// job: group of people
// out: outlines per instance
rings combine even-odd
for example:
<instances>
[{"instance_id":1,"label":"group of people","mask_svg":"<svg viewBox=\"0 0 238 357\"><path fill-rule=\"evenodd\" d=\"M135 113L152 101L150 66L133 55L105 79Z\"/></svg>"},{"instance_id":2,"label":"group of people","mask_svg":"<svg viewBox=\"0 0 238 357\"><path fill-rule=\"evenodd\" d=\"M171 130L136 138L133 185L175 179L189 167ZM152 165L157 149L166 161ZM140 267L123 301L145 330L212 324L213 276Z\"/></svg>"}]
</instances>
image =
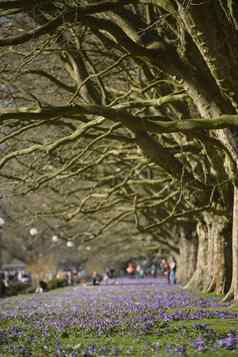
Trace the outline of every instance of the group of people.
<instances>
[{"instance_id":1,"label":"group of people","mask_svg":"<svg viewBox=\"0 0 238 357\"><path fill-rule=\"evenodd\" d=\"M167 282L170 284L176 284L176 274L177 266L175 258L173 258L169 261L166 259L162 259L161 266L164 274L167 278Z\"/></svg>"},{"instance_id":2,"label":"group of people","mask_svg":"<svg viewBox=\"0 0 238 357\"><path fill-rule=\"evenodd\" d=\"M133 277L135 276L140 278L144 278L145 274L146 273L144 269L140 264L136 264L135 262L129 262L126 270L128 275L128 276Z\"/></svg>"},{"instance_id":3,"label":"group of people","mask_svg":"<svg viewBox=\"0 0 238 357\"><path fill-rule=\"evenodd\" d=\"M143 278L145 275L148 276L156 277L158 273L165 275L169 284L176 284L176 274L177 266L175 258L171 258L170 260L164 259L162 259L158 265L154 264L150 265L149 270L148 269L144 269L140 264L136 264L135 262L129 262L126 270L129 277L134 277Z\"/></svg>"}]
</instances>

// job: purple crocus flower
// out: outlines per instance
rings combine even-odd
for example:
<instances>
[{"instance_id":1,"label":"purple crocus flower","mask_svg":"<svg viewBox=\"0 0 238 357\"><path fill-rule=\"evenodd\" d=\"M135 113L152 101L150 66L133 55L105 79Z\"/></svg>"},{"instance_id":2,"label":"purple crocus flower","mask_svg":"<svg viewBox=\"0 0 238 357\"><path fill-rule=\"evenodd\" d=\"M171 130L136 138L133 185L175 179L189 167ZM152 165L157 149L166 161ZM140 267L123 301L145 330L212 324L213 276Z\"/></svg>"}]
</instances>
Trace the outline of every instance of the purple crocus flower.
<instances>
[{"instance_id":1,"label":"purple crocus flower","mask_svg":"<svg viewBox=\"0 0 238 357\"><path fill-rule=\"evenodd\" d=\"M193 343L193 347L199 352L202 352L206 350L206 345L205 341L202 337L198 337Z\"/></svg>"},{"instance_id":2,"label":"purple crocus flower","mask_svg":"<svg viewBox=\"0 0 238 357\"><path fill-rule=\"evenodd\" d=\"M219 340L218 341L218 345L221 349L222 348L229 350L233 350L237 347L238 341L238 336L232 333L230 333L225 337Z\"/></svg>"},{"instance_id":3,"label":"purple crocus flower","mask_svg":"<svg viewBox=\"0 0 238 357\"><path fill-rule=\"evenodd\" d=\"M180 355L186 355L186 347L184 346L177 346L174 351L176 353Z\"/></svg>"}]
</instances>

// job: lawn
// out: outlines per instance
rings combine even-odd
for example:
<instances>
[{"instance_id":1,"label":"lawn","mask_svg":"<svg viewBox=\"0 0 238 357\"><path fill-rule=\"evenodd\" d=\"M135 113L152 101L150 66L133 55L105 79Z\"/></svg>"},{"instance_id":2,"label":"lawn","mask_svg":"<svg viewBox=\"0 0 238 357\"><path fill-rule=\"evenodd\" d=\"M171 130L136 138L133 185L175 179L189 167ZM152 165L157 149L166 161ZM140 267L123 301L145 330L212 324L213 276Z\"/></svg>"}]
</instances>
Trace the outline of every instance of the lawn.
<instances>
[{"instance_id":1,"label":"lawn","mask_svg":"<svg viewBox=\"0 0 238 357\"><path fill-rule=\"evenodd\" d=\"M110 281L106 284L98 286L78 286L61 289L42 294L38 294L13 297L0 300L0 357L7 357L14 356L37 357L116 356L133 356L137 357L166 356L197 356L206 357L214 356L221 357L238 355L238 313L237 308L219 302L219 298L214 296L208 297L203 297L184 290L179 287L169 286L161 279L130 279L123 278Z\"/></svg>"}]
</instances>

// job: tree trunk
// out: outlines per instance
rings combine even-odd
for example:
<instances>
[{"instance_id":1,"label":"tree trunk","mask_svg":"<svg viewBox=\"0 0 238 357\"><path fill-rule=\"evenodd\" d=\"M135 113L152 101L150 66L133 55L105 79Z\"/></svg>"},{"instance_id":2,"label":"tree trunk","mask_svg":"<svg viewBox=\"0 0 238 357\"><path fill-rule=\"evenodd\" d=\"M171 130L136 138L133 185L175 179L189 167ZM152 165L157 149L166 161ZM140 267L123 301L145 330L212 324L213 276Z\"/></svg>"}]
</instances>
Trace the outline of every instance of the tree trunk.
<instances>
[{"instance_id":1,"label":"tree trunk","mask_svg":"<svg viewBox=\"0 0 238 357\"><path fill-rule=\"evenodd\" d=\"M178 259L178 265L177 278L178 282L185 285L192 276L196 268L197 260L198 240L196 239L198 238L193 236L191 231L188 231L182 230L180 236L179 244L180 252Z\"/></svg>"},{"instance_id":2,"label":"tree trunk","mask_svg":"<svg viewBox=\"0 0 238 357\"><path fill-rule=\"evenodd\" d=\"M238 80L237 71L233 70L238 67L238 52L236 44L237 42L237 32L231 21L227 21L227 17L223 15L225 7L219 6L214 2L198 2L200 6L190 6L185 8L182 4L182 1L177 1L179 6L179 13L185 27L197 49L209 72L201 71L201 75L194 81L192 77L186 77L186 73L182 74L185 79L185 87L195 103L202 117L212 117L224 113L228 113L237 112L238 104ZM228 177L234 182L234 197L233 216L232 239L232 279L231 286L224 300L234 299L238 301L238 210L237 175L237 166L233 170L231 163L224 162ZM224 263L228 270L224 281L225 291L230 279L229 265L231 258L229 260L229 254L230 240L223 241L217 234L214 248L216 255L213 265L217 269L213 273L213 278L207 290L223 290L221 287L221 282L224 278ZM238 148L234 133L227 129L214 132L215 135L227 149L232 157L234 162L238 163ZM207 77L207 90L204 86L203 76ZM213 99L209 100L209 91ZM217 90L219 88L220 95Z\"/></svg>"},{"instance_id":3,"label":"tree trunk","mask_svg":"<svg viewBox=\"0 0 238 357\"><path fill-rule=\"evenodd\" d=\"M231 281L231 266L227 258L229 255L229 250L232 248L228 241L231 241L231 225L227 218L223 216L217 216L213 217L211 215L208 219L210 220L209 227L210 227L209 231L208 258L208 286L204 288L206 291L211 292L213 291L217 293L222 294L226 292L229 285Z\"/></svg>"},{"instance_id":4,"label":"tree trunk","mask_svg":"<svg viewBox=\"0 0 238 357\"><path fill-rule=\"evenodd\" d=\"M195 272L186 286L188 288L198 288L208 292L215 292L221 294L227 291L231 281L231 268L229 256L231 253L231 246L228 241L231 241L231 225L228 219L223 216L216 216L206 213L204 216L204 223L200 222L197 226L198 242L197 266Z\"/></svg>"},{"instance_id":5,"label":"tree trunk","mask_svg":"<svg viewBox=\"0 0 238 357\"><path fill-rule=\"evenodd\" d=\"M228 292L223 300L226 301L233 299L237 302L238 300L238 188L234 186L234 191L233 212L233 217L232 238L232 280L230 288Z\"/></svg>"},{"instance_id":6,"label":"tree trunk","mask_svg":"<svg viewBox=\"0 0 238 357\"><path fill-rule=\"evenodd\" d=\"M208 241L208 231L207 226L203 222L199 222L197 225L198 245L197 263L195 272L194 273L189 281L186 285L185 288L192 289L202 289L204 288L204 284L206 284L207 278L207 263Z\"/></svg>"}]
</instances>

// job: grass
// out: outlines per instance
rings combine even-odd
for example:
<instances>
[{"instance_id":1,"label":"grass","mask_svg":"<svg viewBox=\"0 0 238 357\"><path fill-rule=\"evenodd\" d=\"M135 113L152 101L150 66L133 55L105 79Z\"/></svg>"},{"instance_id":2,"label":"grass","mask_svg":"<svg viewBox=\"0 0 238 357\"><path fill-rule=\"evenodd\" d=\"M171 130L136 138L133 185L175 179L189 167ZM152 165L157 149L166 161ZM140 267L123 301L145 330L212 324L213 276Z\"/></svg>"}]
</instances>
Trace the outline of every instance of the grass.
<instances>
[{"instance_id":1,"label":"grass","mask_svg":"<svg viewBox=\"0 0 238 357\"><path fill-rule=\"evenodd\" d=\"M57 340L59 340L62 351L66 351L68 357L74 353L79 356L132 356L136 357L171 356L175 354L165 351L170 347L175 350L180 346L186 346L187 353L182 355L193 357L209 357L213 356L220 357L236 356L235 352L221 349L217 351L212 351L194 352L191 348L192 341L202 335L205 339L211 339L211 330L214 341L217 336L223 337L232 330L238 331L238 321L232 320L210 319L163 322L159 323L149 332L135 335L129 331L120 332L119 334L113 333L109 336L99 336L93 333L89 333L76 329L65 330L62 334L57 334L52 330L46 338L32 330L25 322L17 319L6 321L0 325L2 329L8 329L14 327L19 327L26 332L23 336L11 340L12 343L18 346L18 352L5 352L0 343L0 355L5 357L22 356L31 357L66 356L63 352L56 355L55 354ZM202 331L193 327L197 325L205 325L208 329ZM32 344L32 337L34 336L34 344ZM87 351L93 351L90 353L87 355ZM104 354L106 350L107 354Z\"/></svg>"},{"instance_id":2,"label":"grass","mask_svg":"<svg viewBox=\"0 0 238 357\"><path fill-rule=\"evenodd\" d=\"M191 357L226 357L238 355L238 339L236 349L231 350L223 348L217 344L220 339L227 337L231 331L238 336L238 322L236 318L211 318L196 320L191 319L179 320L161 320L157 318L151 326L146 325L151 318L160 313L156 309L138 310L133 310L122 316L122 322L117 326L105 331L87 330L78 326L67 326L61 329L47 324L49 315L35 311L29 319L26 315L18 315L18 311L22 308L22 304L30 305L33 296L27 296L20 296L5 300L1 307L11 310L16 308L16 317L1 317L0 322L0 357L50 357L107 356L158 357L186 356ZM238 311L238 306L202 307L190 306L192 307L176 307L163 309L169 315L178 312L195 312L206 311L210 313L220 311ZM67 304L75 304L79 299L78 295L74 295L74 299L70 300L70 290L61 289L60 291L49 293L36 298L41 309L45 304L49 312L53 308L48 306L48 298L59 299L63 309L63 296L67 290ZM100 296L97 303L105 303L97 318L101 316L102 320L111 318L110 314L103 315L110 301L110 295ZM193 343L202 338L204 345L203 351L197 353ZM120 296L130 296L130 292L123 289ZM139 293L131 300L138 306ZM143 316L145 319L136 326L137 318ZM99 290L89 290L90 298ZM67 318L67 308L62 316ZM40 325L46 322L47 329ZM118 290L112 297L118 297ZM58 318L54 311L52 317ZM87 300L81 306L86 306ZM79 287L78 293L82 292ZM153 297L153 290L150 297ZM36 310L39 305L35 305ZM89 315L85 314L85 319ZM150 317L147 322L146 317Z\"/></svg>"}]
</instances>

